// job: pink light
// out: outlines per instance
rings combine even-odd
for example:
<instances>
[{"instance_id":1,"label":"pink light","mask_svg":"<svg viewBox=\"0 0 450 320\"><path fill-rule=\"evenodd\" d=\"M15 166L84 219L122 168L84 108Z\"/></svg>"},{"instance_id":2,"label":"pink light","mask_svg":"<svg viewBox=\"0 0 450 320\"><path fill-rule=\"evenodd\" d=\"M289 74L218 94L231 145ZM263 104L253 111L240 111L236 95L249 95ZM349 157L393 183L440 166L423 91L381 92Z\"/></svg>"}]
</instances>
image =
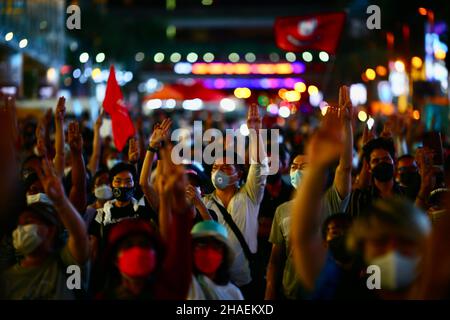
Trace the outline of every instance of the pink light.
<instances>
[{"instance_id":1,"label":"pink light","mask_svg":"<svg viewBox=\"0 0 450 320\"><path fill-rule=\"evenodd\" d=\"M224 88L226 84L226 81L223 79L216 79L214 82L214 86L219 89Z\"/></svg>"}]
</instances>

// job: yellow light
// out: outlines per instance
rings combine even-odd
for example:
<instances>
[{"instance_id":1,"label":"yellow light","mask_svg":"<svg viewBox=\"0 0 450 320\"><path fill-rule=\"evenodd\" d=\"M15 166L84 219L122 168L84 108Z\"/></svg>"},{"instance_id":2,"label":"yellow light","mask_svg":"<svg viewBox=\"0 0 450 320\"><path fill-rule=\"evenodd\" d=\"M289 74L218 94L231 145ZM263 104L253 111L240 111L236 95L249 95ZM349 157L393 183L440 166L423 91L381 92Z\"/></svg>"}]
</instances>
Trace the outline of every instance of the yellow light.
<instances>
[{"instance_id":1,"label":"yellow light","mask_svg":"<svg viewBox=\"0 0 450 320\"><path fill-rule=\"evenodd\" d=\"M98 79L101 75L101 70L99 68L95 68L95 70L94 68L91 74L93 80L94 80Z\"/></svg>"},{"instance_id":2,"label":"yellow light","mask_svg":"<svg viewBox=\"0 0 450 320\"><path fill-rule=\"evenodd\" d=\"M446 52L440 49L439 49L435 51L435 58L440 60L444 60L446 57Z\"/></svg>"},{"instance_id":3,"label":"yellow light","mask_svg":"<svg viewBox=\"0 0 450 320\"><path fill-rule=\"evenodd\" d=\"M283 88L278 91L278 96L279 94L280 98L284 100L285 98L285 94L287 91L287 90Z\"/></svg>"},{"instance_id":4,"label":"yellow light","mask_svg":"<svg viewBox=\"0 0 450 320\"><path fill-rule=\"evenodd\" d=\"M210 69L209 72L211 74L223 74L224 72L224 65L220 63L214 63L209 66Z\"/></svg>"},{"instance_id":5,"label":"yellow light","mask_svg":"<svg viewBox=\"0 0 450 320\"><path fill-rule=\"evenodd\" d=\"M202 63L197 63L199 64L194 64L192 69L192 73L195 74L207 74L209 70L208 66L206 64Z\"/></svg>"},{"instance_id":6,"label":"yellow light","mask_svg":"<svg viewBox=\"0 0 450 320\"><path fill-rule=\"evenodd\" d=\"M419 120L420 118L420 114L419 110L414 110L413 113L413 117L415 120Z\"/></svg>"},{"instance_id":7,"label":"yellow light","mask_svg":"<svg viewBox=\"0 0 450 320\"><path fill-rule=\"evenodd\" d=\"M310 85L308 88L308 92L310 96L311 94L311 96L317 94L319 91L317 87L313 85Z\"/></svg>"},{"instance_id":8,"label":"yellow light","mask_svg":"<svg viewBox=\"0 0 450 320\"><path fill-rule=\"evenodd\" d=\"M421 58L416 56L411 59L411 62L413 66L414 67L418 69L421 68L423 63Z\"/></svg>"},{"instance_id":9,"label":"yellow light","mask_svg":"<svg viewBox=\"0 0 450 320\"><path fill-rule=\"evenodd\" d=\"M368 117L366 112L362 110L358 112L358 118L361 122L365 122L366 121Z\"/></svg>"},{"instance_id":10,"label":"yellow light","mask_svg":"<svg viewBox=\"0 0 450 320\"><path fill-rule=\"evenodd\" d=\"M292 65L288 63L280 63L275 65L275 73L278 74L290 74L293 72L292 67Z\"/></svg>"},{"instance_id":11,"label":"yellow light","mask_svg":"<svg viewBox=\"0 0 450 320\"><path fill-rule=\"evenodd\" d=\"M55 82L57 78L57 74L55 68L50 68L47 70L47 74L46 74L48 82L52 82L51 83Z\"/></svg>"},{"instance_id":12,"label":"yellow light","mask_svg":"<svg viewBox=\"0 0 450 320\"><path fill-rule=\"evenodd\" d=\"M427 14L427 9L422 7L421 6L418 10L419 14L423 16L426 16Z\"/></svg>"},{"instance_id":13,"label":"yellow light","mask_svg":"<svg viewBox=\"0 0 450 320\"><path fill-rule=\"evenodd\" d=\"M380 76L386 76L387 74L387 69L383 66L380 65L376 67L376 73Z\"/></svg>"},{"instance_id":14,"label":"yellow light","mask_svg":"<svg viewBox=\"0 0 450 320\"><path fill-rule=\"evenodd\" d=\"M403 62L399 60L398 60L396 61L395 62L394 67L397 72L404 72L405 70L405 66Z\"/></svg>"},{"instance_id":15,"label":"yellow light","mask_svg":"<svg viewBox=\"0 0 450 320\"><path fill-rule=\"evenodd\" d=\"M240 98L245 99L250 97L251 96L251 92L250 89L243 87L245 88L236 88L234 91L234 95L238 98Z\"/></svg>"},{"instance_id":16,"label":"yellow light","mask_svg":"<svg viewBox=\"0 0 450 320\"><path fill-rule=\"evenodd\" d=\"M295 82L294 89L297 91L301 93L305 92L306 91L306 87L305 83L301 82L297 82L296 84Z\"/></svg>"},{"instance_id":17,"label":"yellow light","mask_svg":"<svg viewBox=\"0 0 450 320\"><path fill-rule=\"evenodd\" d=\"M370 68L368 68L367 70L366 68L365 74L368 80L374 80L376 76L376 74L374 70Z\"/></svg>"},{"instance_id":18,"label":"yellow light","mask_svg":"<svg viewBox=\"0 0 450 320\"><path fill-rule=\"evenodd\" d=\"M251 70L251 68L249 64L239 63L235 65L235 73L238 74L250 74Z\"/></svg>"},{"instance_id":19,"label":"yellow light","mask_svg":"<svg viewBox=\"0 0 450 320\"><path fill-rule=\"evenodd\" d=\"M285 99L289 102L295 102L300 100L301 96L299 92L293 90L291 91L287 91L285 94Z\"/></svg>"},{"instance_id":20,"label":"yellow light","mask_svg":"<svg viewBox=\"0 0 450 320\"><path fill-rule=\"evenodd\" d=\"M329 106L327 105L320 108L320 109L322 116L325 116L327 112Z\"/></svg>"}]
</instances>

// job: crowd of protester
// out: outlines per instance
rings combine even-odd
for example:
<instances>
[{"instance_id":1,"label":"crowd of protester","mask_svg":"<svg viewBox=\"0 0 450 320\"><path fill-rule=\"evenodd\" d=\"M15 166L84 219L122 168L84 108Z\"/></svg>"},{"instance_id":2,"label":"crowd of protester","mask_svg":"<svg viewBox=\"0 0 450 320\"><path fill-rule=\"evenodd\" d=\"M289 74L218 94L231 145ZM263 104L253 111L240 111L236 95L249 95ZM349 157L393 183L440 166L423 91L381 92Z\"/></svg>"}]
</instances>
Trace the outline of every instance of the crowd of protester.
<instances>
[{"instance_id":1,"label":"crowd of protester","mask_svg":"<svg viewBox=\"0 0 450 320\"><path fill-rule=\"evenodd\" d=\"M339 299L450 299L450 221L448 141L442 134L443 153L421 144L426 133L423 124L408 113L377 118L375 126L371 129L357 121L347 86L339 88L339 100L323 115L294 115L281 127L262 113L257 105L248 106L247 125L251 144L247 141L245 153L233 152L216 157L213 164L197 163L175 164L172 158L171 131L183 120L162 112L144 119L136 119L136 133L121 152L114 148L112 137L103 137L100 132L105 116L102 112L90 128L87 121L66 115L65 98L59 98L56 108L37 118L29 116L18 119L14 98L4 97L0 112L0 209L0 299L174 299L178 300ZM272 152L270 143L263 140L260 129L280 129L279 154ZM79 285L72 289L69 269L75 265L80 272ZM279 168L269 176L267 169L274 156L279 158ZM206 119L204 129L217 127L224 130L223 123L214 123L210 114ZM372 278L371 265L382 270L379 280ZM224 148L230 147L224 139Z\"/></svg>"}]
</instances>

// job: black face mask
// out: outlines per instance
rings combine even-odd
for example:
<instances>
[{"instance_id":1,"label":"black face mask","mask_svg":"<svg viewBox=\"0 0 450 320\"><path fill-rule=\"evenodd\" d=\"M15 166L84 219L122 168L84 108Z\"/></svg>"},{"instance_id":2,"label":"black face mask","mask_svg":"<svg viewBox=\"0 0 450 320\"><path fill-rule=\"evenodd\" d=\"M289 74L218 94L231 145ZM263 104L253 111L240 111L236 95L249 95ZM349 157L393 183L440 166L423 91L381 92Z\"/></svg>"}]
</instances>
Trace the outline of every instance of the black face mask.
<instances>
[{"instance_id":1,"label":"black face mask","mask_svg":"<svg viewBox=\"0 0 450 320\"><path fill-rule=\"evenodd\" d=\"M112 189L113 196L116 200L125 202L126 201L130 201L134 194L134 187L116 187Z\"/></svg>"},{"instance_id":2,"label":"black face mask","mask_svg":"<svg viewBox=\"0 0 450 320\"><path fill-rule=\"evenodd\" d=\"M400 183L405 186L408 187L414 188L418 188L420 187L421 179L420 174L417 172L402 172L400 175Z\"/></svg>"},{"instance_id":3,"label":"black face mask","mask_svg":"<svg viewBox=\"0 0 450 320\"><path fill-rule=\"evenodd\" d=\"M341 235L335 237L329 241L328 242L328 247L334 259L338 262L344 264L346 264L352 261L352 256L348 251L346 247L346 237L345 235Z\"/></svg>"},{"instance_id":4,"label":"black face mask","mask_svg":"<svg viewBox=\"0 0 450 320\"><path fill-rule=\"evenodd\" d=\"M372 169L372 174L375 179L382 182L386 182L392 179L394 174L394 165L386 162L382 162L378 164L377 164L373 170Z\"/></svg>"}]
</instances>

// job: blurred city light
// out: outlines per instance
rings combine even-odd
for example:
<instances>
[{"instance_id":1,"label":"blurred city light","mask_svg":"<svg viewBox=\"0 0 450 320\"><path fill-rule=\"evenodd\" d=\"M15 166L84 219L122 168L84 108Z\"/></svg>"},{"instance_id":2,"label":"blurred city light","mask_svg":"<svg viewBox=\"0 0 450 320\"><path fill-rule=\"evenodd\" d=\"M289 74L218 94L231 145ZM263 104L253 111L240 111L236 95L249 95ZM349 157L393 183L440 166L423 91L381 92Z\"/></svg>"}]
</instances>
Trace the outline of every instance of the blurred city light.
<instances>
[{"instance_id":1,"label":"blurred city light","mask_svg":"<svg viewBox=\"0 0 450 320\"><path fill-rule=\"evenodd\" d=\"M209 52L205 53L203 56L203 60L208 63L212 62L214 59L214 54L213 54Z\"/></svg>"},{"instance_id":2,"label":"blurred city light","mask_svg":"<svg viewBox=\"0 0 450 320\"><path fill-rule=\"evenodd\" d=\"M278 113L281 117L286 118L288 118L289 117L291 113L290 109L286 106L281 106L279 109Z\"/></svg>"},{"instance_id":3,"label":"blurred city light","mask_svg":"<svg viewBox=\"0 0 450 320\"><path fill-rule=\"evenodd\" d=\"M233 52L234 53L230 53L228 57L229 61L233 62L234 63L238 62L240 59L239 55L237 53Z\"/></svg>"},{"instance_id":4,"label":"blurred city light","mask_svg":"<svg viewBox=\"0 0 450 320\"><path fill-rule=\"evenodd\" d=\"M159 63L163 62L163 61L165 57L164 53L160 52L159 52L155 54L154 57L154 62Z\"/></svg>"},{"instance_id":5,"label":"blurred city light","mask_svg":"<svg viewBox=\"0 0 450 320\"><path fill-rule=\"evenodd\" d=\"M136 62L140 62L144 60L145 56L146 55L142 52L138 52L137 54L136 52L135 59Z\"/></svg>"},{"instance_id":6,"label":"blurred city light","mask_svg":"<svg viewBox=\"0 0 450 320\"><path fill-rule=\"evenodd\" d=\"M21 48L25 48L28 44L28 40L26 39L22 39L19 43L19 47Z\"/></svg>"},{"instance_id":7,"label":"blurred city light","mask_svg":"<svg viewBox=\"0 0 450 320\"><path fill-rule=\"evenodd\" d=\"M240 130L241 135L246 136L247 136L251 133L250 132L248 128L247 124L243 123L242 125L241 123Z\"/></svg>"},{"instance_id":8,"label":"blurred city light","mask_svg":"<svg viewBox=\"0 0 450 320\"><path fill-rule=\"evenodd\" d=\"M220 101L220 107L222 111L227 112L231 112L235 110L236 109L236 105L234 101L233 100L228 98L225 98Z\"/></svg>"},{"instance_id":9,"label":"blurred city light","mask_svg":"<svg viewBox=\"0 0 450 320\"><path fill-rule=\"evenodd\" d=\"M413 67L418 69L422 67L423 63L422 59L419 57L416 56L411 59L411 63Z\"/></svg>"},{"instance_id":10,"label":"blurred city light","mask_svg":"<svg viewBox=\"0 0 450 320\"><path fill-rule=\"evenodd\" d=\"M250 52L249 52L245 54L245 59L247 62L252 63L256 61L256 57L254 53Z\"/></svg>"},{"instance_id":11,"label":"blurred city light","mask_svg":"<svg viewBox=\"0 0 450 320\"><path fill-rule=\"evenodd\" d=\"M194 53L196 52L191 52L187 54L186 60L191 63L192 63L196 62L198 58L198 54Z\"/></svg>"},{"instance_id":12,"label":"blurred city light","mask_svg":"<svg viewBox=\"0 0 450 320\"><path fill-rule=\"evenodd\" d=\"M309 100L310 104L314 107L320 106L320 105L323 101L323 94L319 91L315 93L314 94L309 96Z\"/></svg>"},{"instance_id":13,"label":"blurred city light","mask_svg":"<svg viewBox=\"0 0 450 320\"><path fill-rule=\"evenodd\" d=\"M376 74L374 70L370 68L367 68L365 72L365 76L366 76L368 80L374 80L376 76Z\"/></svg>"},{"instance_id":14,"label":"blurred city light","mask_svg":"<svg viewBox=\"0 0 450 320\"><path fill-rule=\"evenodd\" d=\"M376 67L376 72L379 76L383 77L387 75L387 68L381 65L380 65Z\"/></svg>"},{"instance_id":15,"label":"blurred city light","mask_svg":"<svg viewBox=\"0 0 450 320\"><path fill-rule=\"evenodd\" d=\"M295 82L294 89L297 91L301 93L305 92L307 88L305 83L303 82L297 82L296 84Z\"/></svg>"},{"instance_id":16,"label":"blurred city light","mask_svg":"<svg viewBox=\"0 0 450 320\"><path fill-rule=\"evenodd\" d=\"M358 118L361 122L365 122L367 120L368 116L366 112L362 110L358 112Z\"/></svg>"},{"instance_id":17,"label":"blurred city light","mask_svg":"<svg viewBox=\"0 0 450 320\"><path fill-rule=\"evenodd\" d=\"M396 62L395 60L394 67L397 72L404 72L405 70L405 66L403 62L399 60L397 60Z\"/></svg>"},{"instance_id":18,"label":"blurred city light","mask_svg":"<svg viewBox=\"0 0 450 320\"><path fill-rule=\"evenodd\" d=\"M301 96L299 92L294 90L290 91L287 91L285 94L285 99L289 102L295 102L300 100Z\"/></svg>"},{"instance_id":19,"label":"blurred city light","mask_svg":"<svg viewBox=\"0 0 450 320\"><path fill-rule=\"evenodd\" d=\"M170 60L172 63L176 63L180 61L181 59L181 54L177 52L175 52L170 55Z\"/></svg>"},{"instance_id":20,"label":"blurred city light","mask_svg":"<svg viewBox=\"0 0 450 320\"><path fill-rule=\"evenodd\" d=\"M289 62L293 62L296 61L296 57L295 53L291 52L287 52L285 56L287 61Z\"/></svg>"},{"instance_id":21,"label":"blurred city light","mask_svg":"<svg viewBox=\"0 0 450 320\"><path fill-rule=\"evenodd\" d=\"M319 92L318 88L314 85L310 85L308 88L308 91L309 95L313 95L318 93Z\"/></svg>"},{"instance_id":22,"label":"blurred city light","mask_svg":"<svg viewBox=\"0 0 450 320\"><path fill-rule=\"evenodd\" d=\"M305 51L304 53L303 51L302 57L305 62L311 62L313 59L313 57L311 53L307 51Z\"/></svg>"},{"instance_id":23,"label":"blurred city light","mask_svg":"<svg viewBox=\"0 0 450 320\"><path fill-rule=\"evenodd\" d=\"M322 50L319 54L319 59L324 62L328 62L329 60L329 54L327 52L323 51Z\"/></svg>"},{"instance_id":24,"label":"blurred city light","mask_svg":"<svg viewBox=\"0 0 450 320\"><path fill-rule=\"evenodd\" d=\"M80 63L86 63L89 59L89 54L86 52L84 52L80 54L79 59Z\"/></svg>"},{"instance_id":25,"label":"blurred city light","mask_svg":"<svg viewBox=\"0 0 450 320\"><path fill-rule=\"evenodd\" d=\"M5 40L8 41L12 40L14 35L13 32L8 32L5 36Z\"/></svg>"},{"instance_id":26,"label":"blurred city light","mask_svg":"<svg viewBox=\"0 0 450 320\"><path fill-rule=\"evenodd\" d=\"M234 94L236 98L246 99L250 97L251 95L251 90L249 88L243 87L239 87L234 90Z\"/></svg>"},{"instance_id":27,"label":"blurred city light","mask_svg":"<svg viewBox=\"0 0 450 320\"><path fill-rule=\"evenodd\" d=\"M105 59L105 54L101 52L102 53L98 53L96 56L96 62L98 63L102 63Z\"/></svg>"},{"instance_id":28,"label":"blurred city light","mask_svg":"<svg viewBox=\"0 0 450 320\"><path fill-rule=\"evenodd\" d=\"M361 83L356 83L358 84L352 84L350 87L350 98L353 105L354 106L365 104L367 101L367 92L366 87L365 85Z\"/></svg>"}]
</instances>

